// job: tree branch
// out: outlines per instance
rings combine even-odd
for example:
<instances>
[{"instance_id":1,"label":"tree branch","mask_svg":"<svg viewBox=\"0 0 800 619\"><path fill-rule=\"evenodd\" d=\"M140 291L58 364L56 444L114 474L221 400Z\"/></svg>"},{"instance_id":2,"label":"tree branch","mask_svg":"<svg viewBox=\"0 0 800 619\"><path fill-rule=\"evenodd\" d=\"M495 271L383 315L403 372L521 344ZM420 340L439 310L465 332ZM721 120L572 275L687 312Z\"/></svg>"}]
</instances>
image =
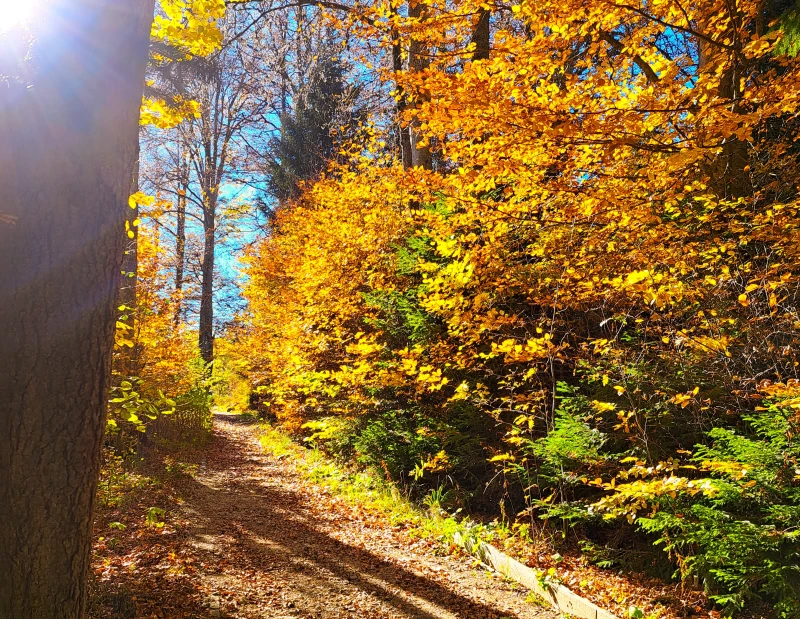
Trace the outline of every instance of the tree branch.
<instances>
[{"instance_id":1,"label":"tree branch","mask_svg":"<svg viewBox=\"0 0 800 619\"><path fill-rule=\"evenodd\" d=\"M639 55L635 54L632 59L636 65L648 79L648 81L654 83L659 81L659 77L650 65ZM621 53L623 53L625 49L625 45L618 40L609 33L601 30L600 33L600 39L609 44L612 48Z\"/></svg>"}]
</instances>

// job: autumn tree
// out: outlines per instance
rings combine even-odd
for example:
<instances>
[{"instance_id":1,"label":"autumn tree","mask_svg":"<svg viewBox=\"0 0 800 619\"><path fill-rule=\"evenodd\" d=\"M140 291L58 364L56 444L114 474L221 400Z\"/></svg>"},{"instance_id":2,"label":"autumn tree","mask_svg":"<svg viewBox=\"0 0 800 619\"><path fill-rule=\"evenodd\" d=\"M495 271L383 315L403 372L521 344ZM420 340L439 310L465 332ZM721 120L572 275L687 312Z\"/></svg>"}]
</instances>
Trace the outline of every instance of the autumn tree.
<instances>
[{"instance_id":1,"label":"autumn tree","mask_svg":"<svg viewBox=\"0 0 800 619\"><path fill-rule=\"evenodd\" d=\"M4 481L0 489L0 562L5 568L0 587L0 617L80 617L85 603L93 504L100 459L126 221L136 153L138 117L153 13L153 0L106 1L62 0L45 5L37 19L37 34L24 73L12 77L0 96L0 203L15 222L0 224L0 321L5 326L0 342L0 400L3 407L0 470Z\"/></svg>"},{"instance_id":2,"label":"autumn tree","mask_svg":"<svg viewBox=\"0 0 800 619\"><path fill-rule=\"evenodd\" d=\"M179 80L181 99L192 101L193 107L175 127L165 133L157 133L148 141L150 157L162 161L148 178L148 186L154 191L172 197L176 206L175 247L177 256L175 268L176 288L182 288L186 278L185 263L187 217L200 223L202 227L202 255L200 260L199 331L200 353L207 364L213 360L214 318L215 255L223 206L231 199L225 192L228 184L247 177L246 160L250 146L261 142L260 133L265 130L264 118L270 107L270 98L264 94L268 78L265 74L258 58L258 42L253 32L247 29L248 22L245 15L233 12L221 26L225 34L221 50L206 58L196 69L188 68Z\"/></svg>"},{"instance_id":3,"label":"autumn tree","mask_svg":"<svg viewBox=\"0 0 800 619\"><path fill-rule=\"evenodd\" d=\"M175 127L163 128L152 126L143 128L140 139L143 156L141 175L145 198L149 201L157 195L159 200L153 200L155 207L146 209L147 215L157 215L152 219L162 236L161 250L170 256L168 268L172 271L172 289L170 293L173 305L173 322L177 328L184 320L187 310L186 297L192 295L189 258L193 251L192 222L200 223L192 209L187 209L191 178L186 147L182 140L181 135Z\"/></svg>"}]
</instances>

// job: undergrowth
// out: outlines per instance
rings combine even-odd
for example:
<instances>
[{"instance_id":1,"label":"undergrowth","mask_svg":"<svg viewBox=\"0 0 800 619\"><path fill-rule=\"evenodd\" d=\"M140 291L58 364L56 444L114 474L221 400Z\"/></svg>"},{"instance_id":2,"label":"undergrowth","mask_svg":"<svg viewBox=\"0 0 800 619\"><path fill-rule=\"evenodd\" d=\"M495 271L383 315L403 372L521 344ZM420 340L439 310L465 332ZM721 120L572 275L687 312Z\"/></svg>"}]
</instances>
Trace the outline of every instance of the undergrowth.
<instances>
[{"instance_id":1,"label":"undergrowth","mask_svg":"<svg viewBox=\"0 0 800 619\"><path fill-rule=\"evenodd\" d=\"M394 527L402 526L410 537L434 542L443 552L454 552L458 547L454 540L457 532L470 541L490 543L524 562L534 565L544 581L563 583L578 594L590 596L601 605L611 603L620 616L634 616L655 619L681 616L687 612L700 612L703 596L699 590L691 590L678 584L657 586L648 580L629 579L594 566L582 557L567 558L554 551L556 545L542 534L546 529L531 530L530 525L494 520L490 522L477 522L459 509L447 511L448 493L442 486L431 490L419 500L415 500L410 491L402 491L395 481L385 479L377 469L358 469L327 454L313 443L300 444L278 427L265 422L259 426L259 438L263 451L280 460L290 460L303 479L345 499L349 504L377 514ZM539 556L533 563L525 558ZM589 585L596 578L600 584Z\"/></svg>"},{"instance_id":2,"label":"undergrowth","mask_svg":"<svg viewBox=\"0 0 800 619\"><path fill-rule=\"evenodd\" d=\"M344 466L332 460L316 447L306 448L296 443L287 435L265 422L261 427L259 439L263 450L280 459L291 456L294 464L305 479L330 491L368 510L376 511L387 517L392 525L411 524L411 532L421 536L448 539L462 525L452 516L432 515L416 505L393 484L385 481L368 471L349 470Z\"/></svg>"}]
</instances>

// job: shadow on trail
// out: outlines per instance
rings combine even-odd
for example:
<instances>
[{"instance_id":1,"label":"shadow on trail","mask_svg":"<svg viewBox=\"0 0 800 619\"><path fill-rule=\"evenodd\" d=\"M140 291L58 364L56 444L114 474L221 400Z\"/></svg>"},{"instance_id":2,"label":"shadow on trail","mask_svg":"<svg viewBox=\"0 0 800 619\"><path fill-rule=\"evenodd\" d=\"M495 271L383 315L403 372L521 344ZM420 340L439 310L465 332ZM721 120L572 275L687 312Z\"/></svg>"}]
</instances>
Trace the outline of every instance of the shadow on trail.
<instances>
[{"instance_id":1,"label":"shadow on trail","mask_svg":"<svg viewBox=\"0 0 800 619\"><path fill-rule=\"evenodd\" d=\"M518 619L517 615L503 612L452 592L438 583L383 559L363 549L340 542L317 528L308 510L308 498L297 492L279 488L274 467L248 456L248 447L226 433L216 431L210 448L215 454L208 459L208 469L197 479L187 479L181 484L185 510L194 524L192 528L195 540L213 549L213 541L225 537L225 544L234 546L224 559L240 570L273 574L281 597L294 611L288 616L319 617L366 616L352 606L358 598L368 596L381 602L385 610L413 619L438 619L455 616L467 619ZM243 424L249 421L219 414L217 422ZM260 476L250 476L253 467L260 467Z\"/></svg>"}]
</instances>

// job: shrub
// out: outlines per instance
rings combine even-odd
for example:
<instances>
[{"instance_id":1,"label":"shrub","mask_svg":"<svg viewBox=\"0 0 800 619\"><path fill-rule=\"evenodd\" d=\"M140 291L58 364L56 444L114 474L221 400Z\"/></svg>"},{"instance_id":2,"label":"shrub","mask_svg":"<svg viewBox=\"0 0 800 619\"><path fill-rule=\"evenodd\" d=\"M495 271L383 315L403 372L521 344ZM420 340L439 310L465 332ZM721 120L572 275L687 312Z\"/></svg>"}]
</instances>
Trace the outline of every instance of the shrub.
<instances>
[{"instance_id":1,"label":"shrub","mask_svg":"<svg viewBox=\"0 0 800 619\"><path fill-rule=\"evenodd\" d=\"M773 401L768 406L745 418L748 425L744 431L716 427L708 433L709 444L696 446L691 464L679 468L708 474L691 478L676 476L677 467L666 471L666 477L631 482L617 486L614 494L598 502L594 507L609 517L626 516L646 532L659 536L656 542L675 558L683 578L696 577L702 581L710 595L729 614L743 608L749 599L760 598L772 603L781 617L796 617L800 612L800 486L798 430L800 426L796 412L779 401Z\"/></svg>"}]
</instances>

